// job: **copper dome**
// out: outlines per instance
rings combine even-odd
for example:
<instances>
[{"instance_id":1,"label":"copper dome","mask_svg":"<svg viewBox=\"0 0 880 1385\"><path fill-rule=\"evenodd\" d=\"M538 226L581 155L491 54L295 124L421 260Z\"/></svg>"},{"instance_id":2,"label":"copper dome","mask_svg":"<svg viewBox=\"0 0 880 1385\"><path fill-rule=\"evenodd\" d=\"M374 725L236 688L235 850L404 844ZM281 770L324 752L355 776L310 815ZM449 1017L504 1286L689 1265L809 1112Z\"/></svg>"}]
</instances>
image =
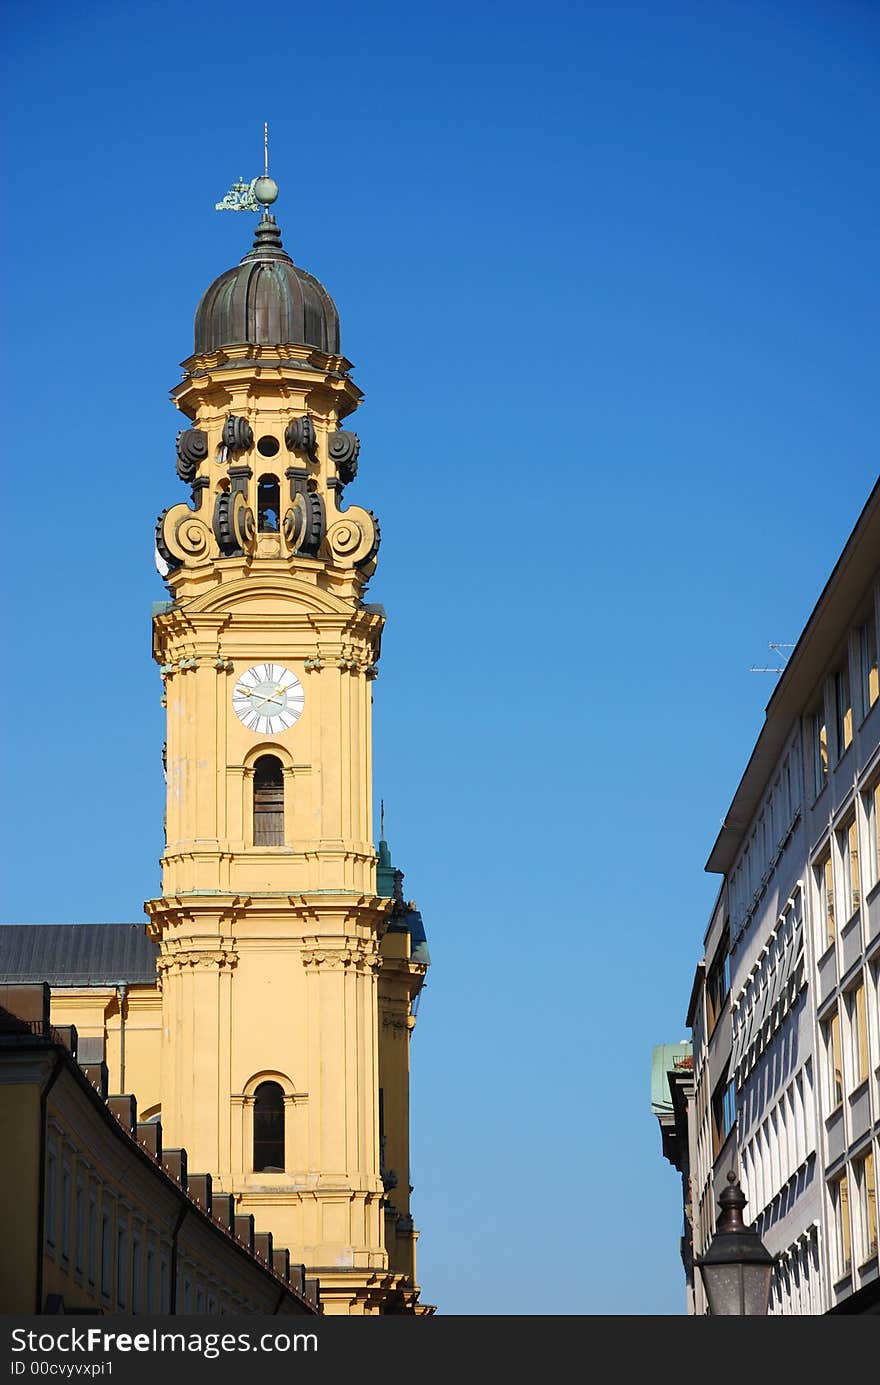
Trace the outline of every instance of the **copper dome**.
<instances>
[{"instance_id":1,"label":"copper dome","mask_svg":"<svg viewBox=\"0 0 880 1385\"><path fill-rule=\"evenodd\" d=\"M273 216L265 213L258 224L253 249L244 256L240 264L220 275L203 294L196 311L194 329L196 354L208 353L223 346L246 342L263 345L304 344L330 354L338 354L340 350L338 313L332 299L317 279L294 264L282 245L280 231Z\"/></svg>"}]
</instances>

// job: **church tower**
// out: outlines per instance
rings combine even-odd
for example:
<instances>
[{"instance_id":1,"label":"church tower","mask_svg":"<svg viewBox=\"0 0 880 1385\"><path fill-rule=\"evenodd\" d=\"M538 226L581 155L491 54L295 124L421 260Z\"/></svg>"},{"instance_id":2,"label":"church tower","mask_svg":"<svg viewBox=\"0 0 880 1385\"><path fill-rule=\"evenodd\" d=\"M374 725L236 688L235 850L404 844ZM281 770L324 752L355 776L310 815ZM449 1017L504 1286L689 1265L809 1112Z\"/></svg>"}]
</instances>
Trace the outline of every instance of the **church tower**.
<instances>
[{"instance_id":1,"label":"church tower","mask_svg":"<svg viewBox=\"0 0 880 1385\"><path fill-rule=\"evenodd\" d=\"M375 515L343 499L357 471L359 440L343 423L363 398L340 347L338 311L322 284L292 262L268 207L278 190L267 177L253 186L263 208L252 250L206 289L195 315L195 350L172 397L190 423L177 438L177 472L192 498L163 512L156 527L157 561L171 597L153 616L153 644L164 682L167 798L161 897L147 902L150 934L160 946L162 1121L165 1143L187 1147L190 1166L213 1171L214 1184L319 1278L325 1313L422 1312L415 1276L415 1233L409 1212L408 1079L413 1010L428 965L417 913L377 885L377 855L372 842L371 696L385 612L363 599L380 547ZM405 1177L388 1169L382 1152L390 1146Z\"/></svg>"}]
</instances>

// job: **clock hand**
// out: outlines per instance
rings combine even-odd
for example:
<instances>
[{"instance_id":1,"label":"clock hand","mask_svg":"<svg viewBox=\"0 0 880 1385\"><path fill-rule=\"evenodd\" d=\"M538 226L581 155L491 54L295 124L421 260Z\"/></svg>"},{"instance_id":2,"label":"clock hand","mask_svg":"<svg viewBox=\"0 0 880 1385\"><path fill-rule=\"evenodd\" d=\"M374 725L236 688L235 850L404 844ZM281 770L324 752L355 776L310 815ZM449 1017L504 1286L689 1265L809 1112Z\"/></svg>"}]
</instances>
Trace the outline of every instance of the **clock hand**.
<instances>
[{"instance_id":1,"label":"clock hand","mask_svg":"<svg viewBox=\"0 0 880 1385\"><path fill-rule=\"evenodd\" d=\"M284 705L276 698L267 698L263 697L259 703L255 705L255 711L258 715L264 712L265 708L270 705L274 704L279 706Z\"/></svg>"}]
</instances>

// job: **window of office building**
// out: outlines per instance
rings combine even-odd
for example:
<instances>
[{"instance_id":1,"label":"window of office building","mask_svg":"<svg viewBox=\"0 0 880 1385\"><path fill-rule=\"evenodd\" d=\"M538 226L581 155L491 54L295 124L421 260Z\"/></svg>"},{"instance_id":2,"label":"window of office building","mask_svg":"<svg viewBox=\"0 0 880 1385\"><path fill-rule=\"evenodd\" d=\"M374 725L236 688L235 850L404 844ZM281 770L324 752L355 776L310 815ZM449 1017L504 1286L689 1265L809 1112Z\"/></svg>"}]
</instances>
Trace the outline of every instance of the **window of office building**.
<instances>
[{"instance_id":1,"label":"window of office building","mask_svg":"<svg viewBox=\"0 0 880 1385\"><path fill-rule=\"evenodd\" d=\"M880 669L878 669L878 648L876 626L872 612L865 624L858 630L858 643L862 700L862 712L865 716L880 697Z\"/></svg>"},{"instance_id":2,"label":"window of office building","mask_svg":"<svg viewBox=\"0 0 880 1385\"><path fill-rule=\"evenodd\" d=\"M854 817L849 824L837 834L842 870L843 897L841 903L844 919L849 919L858 910L860 903L860 877L858 843L858 831L856 819Z\"/></svg>"},{"instance_id":3,"label":"window of office building","mask_svg":"<svg viewBox=\"0 0 880 1385\"><path fill-rule=\"evenodd\" d=\"M724 1078L717 1086L712 1098L712 1133L713 1159L717 1156L735 1122L736 1117L735 1094L735 1083Z\"/></svg>"},{"instance_id":4,"label":"window of office building","mask_svg":"<svg viewBox=\"0 0 880 1385\"><path fill-rule=\"evenodd\" d=\"M852 1086L856 1086L867 1078L869 1069L867 1020L865 986L860 980L857 985L845 994L848 1031L849 1069Z\"/></svg>"},{"instance_id":5,"label":"window of office building","mask_svg":"<svg viewBox=\"0 0 880 1385\"><path fill-rule=\"evenodd\" d=\"M841 1278L852 1271L852 1251L848 1184L847 1177L844 1173L831 1187L831 1191L836 1245L836 1277Z\"/></svg>"},{"instance_id":6,"label":"window of office building","mask_svg":"<svg viewBox=\"0 0 880 1385\"><path fill-rule=\"evenodd\" d=\"M834 943L836 935L835 902L832 859L830 852L818 864L815 869L815 874L818 896L818 917L819 935L817 939L817 951L821 954Z\"/></svg>"},{"instance_id":7,"label":"window of office building","mask_svg":"<svg viewBox=\"0 0 880 1385\"><path fill-rule=\"evenodd\" d=\"M708 1028L710 1035L722 1012L730 990L729 930L725 928L707 976L706 989Z\"/></svg>"},{"instance_id":8,"label":"window of office building","mask_svg":"<svg viewBox=\"0 0 880 1385\"><path fill-rule=\"evenodd\" d=\"M848 662L844 664L834 675L835 721L837 740L837 757L841 757L849 747L852 741L853 729L853 715Z\"/></svg>"},{"instance_id":9,"label":"window of office building","mask_svg":"<svg viewBox=\"0 0 880 1385\"><path fill-rule=\"evenodd\" d=\"M870 875L872 886L880 883L880 779L878 782L863 795L863 802L868 832Z\"/></svg>"},{"instance_id":10,"label":"window of office building","mask_svg":"<svg viewBox=\"0 0 880 1385\"><path fill-rule=\"evenodd\" d=\"M828 777L828 740L825 710L822 703L809 718L813 787L814 797L818 795L824 787Z\"/></svg>"},{"instance_id":11,"label":"window of office building","mask_svg":"<svg viewBox=\"0 0 880 1385\"><path fill-rule=\"evenodd\" d=\"M859 1245L859 1259L861 1263L878 1254L878 1228L875 1168L873 1152L869 1152L864 1158L853 1163L853 1172L856 1191L855 1198Z\"/></svg>"},{"instance_id":12,"label":"window of office building","mask_svg":"<svg viewBox=\"0 0 880 1385\"><path fill-rule=\"evenodd\" d=\"M841 1104L843 1097L843 1087L839 1019L836 1009L831 1018L822 1025L826 1060L827 1085L830 1109L834 1110Z\"/></svg>"}]
</instances>

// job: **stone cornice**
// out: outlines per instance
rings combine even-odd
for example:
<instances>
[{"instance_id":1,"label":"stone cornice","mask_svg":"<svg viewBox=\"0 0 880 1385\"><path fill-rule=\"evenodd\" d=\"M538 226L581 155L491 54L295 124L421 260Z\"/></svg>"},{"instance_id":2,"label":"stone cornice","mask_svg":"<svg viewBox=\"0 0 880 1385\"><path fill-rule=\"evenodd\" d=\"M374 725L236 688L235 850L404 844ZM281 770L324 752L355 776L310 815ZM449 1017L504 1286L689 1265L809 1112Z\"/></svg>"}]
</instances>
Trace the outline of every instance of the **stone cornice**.
<instances>
[{"instance_id":1,"label":"stone cornice","mask_svg":"<svg viewBox=\"0 0 880 1385\"><path fill-rule=\"evenodd\" d=\"M331 892L325 893L312 892L305 894L288 896L289 902L298 912L304 924L310 924L317 939L332 938L342 936L348 928L364 928L375 934L377 939L384 927L385 917L393 905L393 901L382 897ZM332 928L333 932L327 933L328 923Z\"/></svg>"},{"instance_id":2,"label":"stone cornice","mask_svg":"<svg viewBox=\"0 0 880 1385\"><path fill-rule=\"evenodd\" d=\"M232 970L237 964L238 954L233 940L201 940L187 939L185 944L163 937L161 953L156 962L157 972L162 973L188 970Z\"/></svg>"},{"instance_id":3,"label":"stone cornice","mask_svg":"<svg viewBox=\"0 0 880 1385\"><path fill-rule=\"evenodd\" d=\"M149 938L162 944L163 955L170 957L173 952L222 952L249 944L254 928L266 927L279 930L291 943L329 951L344 945L365 945L377 953L386 915L393 906L393 900L371 895L331 891L296 895L274 892L240 895L203 893L167 896L144 903L150 922L146 925ZM199 965L195 959L185 958L180 965ZM223 966L235 963L222 961Z\"/></svg>"},{"instance_id":4,"label":"stone cornice","mask_svg":"<svg viewBox=\"0 0 880 1385\"><path fill-rule=\"evenodd\" d=\"M302 939L301 958L304 968L314 970L337 970L361 973L376 973L382 966L377 939L346 939L322 937L306 937Z\"/></svg>"},{"instance_id":5,"label":"stone cornice","mask_svg":"<svg viewBox=\"0 0 880 1385\"><path fill-rule=\"evenodd\" d=\"M147 935L154 941L162 941L166 927L196 926L200 922L208 924L211 929L207 944L219 945L226 941L218 931L222 926L224 934L250 904L250 896L242 895L199 893L191 896L174 895L146 901L144 907L149 919L147 926Z\"/></svg>"},{"instance_id":6,"label":"stone cornice","mask_svg":"<svg viewBox=\"0 0 880 1385\"><path fill-rule=\"evenodd\" d=\"M383 956L383 969L389 980L403 982L406 987L410 979L423 980L426 975L428 968L427 964L411 961L407 959Z\"/></svg>"},{"instance_id":7,"label":"stone cornice","mask_svg":"<svg viewBox=\"0 0 880 1385\"><path fill-rule=\"evenodd\" d=\"M211 363L209 358L203 357L198 368L186 377L171 392L174 403L192 422L209 414L226 412L237 401L239 406L259 389L262 407L286 407L295 412L306 411L317 420L332 424L352 414L363 398L362 390L349 377L333 371L333 363L343 362L344 358L324 358L330 369L295 361Z\"/></svg>"}]
</instances>

